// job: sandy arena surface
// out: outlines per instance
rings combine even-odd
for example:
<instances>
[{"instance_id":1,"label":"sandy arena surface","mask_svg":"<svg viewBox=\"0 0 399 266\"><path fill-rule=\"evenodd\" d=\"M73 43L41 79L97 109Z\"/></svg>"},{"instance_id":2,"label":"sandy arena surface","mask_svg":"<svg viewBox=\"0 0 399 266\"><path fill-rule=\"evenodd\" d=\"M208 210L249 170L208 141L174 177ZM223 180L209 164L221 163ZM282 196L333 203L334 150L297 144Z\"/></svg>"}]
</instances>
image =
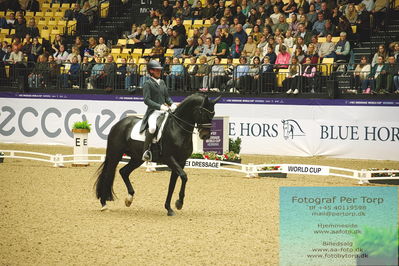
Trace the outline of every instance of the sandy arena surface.
<instances>
[{"instance_id":1,"label":"sandy arena surface","mask_svg":"<svg viewBox=\"0 0 399 266\"><path fill-rule=\"evenodd\" d=\"M290 175L286 179L270 178L245 178L241 173L187 169L188 177L185 204L181 211L176 211L177 216L167 217L163 206L167 191L169 172L148 173L142 168L132 173L131 180L136 191L135 200L130 208L123 206L127 191L118 173L115 182L114 190L119 199L109 204L111 212L100 212L100 205L93 192L93 185L98 164L93 164L88 167L78 167L53 168L50 164L18 159L7 159L0 166L0 265L274 265L278 265L279 243L279 188L283 186L358 186L355 180L334 177ZM398 168L398 162L331 159L315 157L311 158L243 155L243 163L296 163L328 165L358 169L373 167L380 168ZM52 154L73 154L72 147L5 144L0 143L0 150L27 150ZM90 149L90 153L104 153L104 149ZM176 199L180 184L179 180L172 202Z\"/></svg>"}]
</instances>

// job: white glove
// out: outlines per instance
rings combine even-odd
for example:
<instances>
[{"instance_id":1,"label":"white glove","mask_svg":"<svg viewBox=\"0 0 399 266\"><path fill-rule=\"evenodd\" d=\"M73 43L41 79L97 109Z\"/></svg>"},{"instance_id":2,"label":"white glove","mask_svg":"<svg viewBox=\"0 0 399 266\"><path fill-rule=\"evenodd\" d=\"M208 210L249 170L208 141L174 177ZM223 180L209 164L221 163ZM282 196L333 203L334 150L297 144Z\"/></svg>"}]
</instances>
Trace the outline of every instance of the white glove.
<instances>
[{"instance_id":1,"label":"white glove","mask_svg":"<svg viewBox=\"0 0 399 266\"><path fill-rule=\"evenodd\" d=\"M165 105L161 105L160 109L161 111L165 111L165 112L169 110L169 107Z\"/></svg>"},{"instance_id":2,"label":"white glove","mask_svg":"<svg viewBox=\"0 0 399 266\"><path fill-rule=\"evenodd\" d=\"M177 107L177 105L175 103L173 103L170 108L173 113L176 109Z\"/></svg>"}]
</instances>

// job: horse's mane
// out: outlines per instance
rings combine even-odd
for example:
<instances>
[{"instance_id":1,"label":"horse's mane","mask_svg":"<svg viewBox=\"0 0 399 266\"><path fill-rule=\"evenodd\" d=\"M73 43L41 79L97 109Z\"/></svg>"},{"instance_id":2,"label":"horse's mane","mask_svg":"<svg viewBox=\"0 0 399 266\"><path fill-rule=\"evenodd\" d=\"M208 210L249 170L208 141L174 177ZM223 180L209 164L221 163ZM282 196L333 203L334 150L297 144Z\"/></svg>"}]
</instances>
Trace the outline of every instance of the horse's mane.
<instances>
[{"instance_id":1,"label":"horse's mane","mask_svg":"<svg viewBox=\"0 0 399 266\"><path fill-rule=\"evenodd\" d=\"M178 106L176 110L176 112L180 111L181 110L186 109L187 106L192 105L196 103L201 104L206 96L206 95L198 93L195 93L185 98Z\"/></svg>"}]
</instances>

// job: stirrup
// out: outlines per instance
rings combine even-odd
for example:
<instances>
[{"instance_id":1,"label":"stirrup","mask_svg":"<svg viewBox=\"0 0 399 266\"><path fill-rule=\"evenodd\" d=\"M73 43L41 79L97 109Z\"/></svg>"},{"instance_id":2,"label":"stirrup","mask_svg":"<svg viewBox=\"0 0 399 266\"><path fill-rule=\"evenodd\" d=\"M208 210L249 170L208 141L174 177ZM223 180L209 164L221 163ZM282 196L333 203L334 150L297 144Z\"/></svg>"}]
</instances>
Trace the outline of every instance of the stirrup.
<instances>
[{"instance_id":1,"label":"stirrup","mask_svg":"<svg viewBox=\"0 0 399 266\"><path fill-rule=\"evenodd\" d=\"M147 150L143 153L142 160L147 162L152 161L152 154L150 150Z\"/></svg>"}]
</instances>

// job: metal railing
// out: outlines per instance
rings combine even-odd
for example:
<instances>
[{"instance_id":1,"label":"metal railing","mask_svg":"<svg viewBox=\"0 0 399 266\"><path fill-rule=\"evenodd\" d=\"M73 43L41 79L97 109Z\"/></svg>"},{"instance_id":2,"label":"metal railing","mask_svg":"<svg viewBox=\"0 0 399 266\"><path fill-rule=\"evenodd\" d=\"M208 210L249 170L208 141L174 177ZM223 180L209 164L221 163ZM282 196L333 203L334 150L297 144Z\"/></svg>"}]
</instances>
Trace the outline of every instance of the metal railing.
<instances>
[{"instance_id":1,"label":"metal railing","mask_svg":"<svg viewBox=\"0 0 399 266\"><path fill-rule=\"evenodd\" d=\"M393 93L397 88L394 87L393 78L398 73L382 73L378 79L370 78L373 82L369 82L365 85L363 80L356 76L354 72L356 65L344 63L300 65L297 73L292 71L293 65L230 65L222 64L218 65L180 64L165 64L162 74L162 78L171 92L217 91L231 93L238 93L244 95L256 95L279 94L298 89L298 94L321 95L328 94L328 81L337 82L334 89L337 94L356 93L362 93L365 88L371 87L373 91L380 91ZM146 64L123 63L90 63L86 64L56 63L37 63L30 62L15 64L0 64L0 87L22 87L27 90L42 89L64 89L97 90L123 90L132 92L142 87L149 78Z\"/></svg>"}]
</instances>

